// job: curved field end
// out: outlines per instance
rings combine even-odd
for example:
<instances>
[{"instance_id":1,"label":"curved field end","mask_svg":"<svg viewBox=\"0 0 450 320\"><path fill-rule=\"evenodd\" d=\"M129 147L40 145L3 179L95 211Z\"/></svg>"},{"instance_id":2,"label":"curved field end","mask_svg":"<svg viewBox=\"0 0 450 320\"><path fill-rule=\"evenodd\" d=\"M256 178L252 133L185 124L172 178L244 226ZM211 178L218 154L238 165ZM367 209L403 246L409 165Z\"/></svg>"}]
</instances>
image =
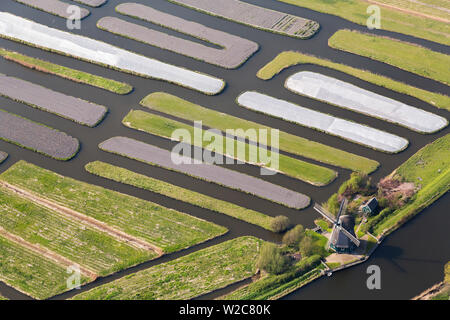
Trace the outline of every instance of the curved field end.
<instances>
[{"instance_id":1,"label":"curved field end","mask_svg":"<svg viewBox=\"0 0 450 320\"><path fill-rule=\"evenodd\" d=\"M279 54L271 61L259 70L257 74L258 79L269 80L287 68L299 65L308 64L318 65L345 73L357 78L394 91L414 97L436 107L450 111L450 96L434 92L427 91L392 79L384 76L372 73L366 70L354 68L347 65L333 62L329 60L295 51L284 51Z\"/></svg>"},{"instance_id":2,"label":"curved field end","mask_svg":"<svg viewBox=\"0 0 450 320\"><path fill-rule=\"evenodd\" d=\"M205 93L203 94L213 95L217 94L223 90L226 83L222 80L205 74L175 66L122 49L100 41L45 26L34 22L8 13L0 12L0 36L14 41L25 43L46 50L69 56L86 61L115 69L121 71L153 79L162 80Z\"/></svg>"},{"instance_id":3,"label":"curved field end","mask_svg":"<svg viewBox=\"0 0 450 320\"><path fill-rule=\"evenodd\" d=\"M37 152L58 160L68 160L74 157L77 153L79 149L79 140L59 131L31 121L0 109L0 139L7 141L20 146Z\"/></svg>"},{"instance_id":4,"label":"curved field end","mask_svg":"<svg viewBox=\"0 0 450 320\"><path fill-rule=\"evenodd\" d=\"M161 249L166 253L177 251L211 239L226 233L227 229L210 222L197 218L175 210L169 209L154 203L66 177L23 161L19 161L0 175L1 181L7 183L15 188L34 196L33 200L38 201L47 206L51 205L57 211L85 221L97 229L101 229L111 235L110 231L117 231L115 235L128 235L129 239L139 238L142 244L146 243Z\"/></svg>"},{"instance_id":5,"label":"curved field end","mask_svg":"<svg viewBox=\"0 0 450 320\"><path fill-rule=\"evenodd\" d=\"M28 68L53 75L79 83L88 85L109 91L118 94L124 95L130 93L134 88L129 84L106 78L85 72L59 65L43 60L24 55L16 52L0 48L0 55L7 60L14 62Z\"/></svg>"},{"instance_id":6,"label":"curved field end","mask_svg":"<svg viewBox=\"0 0 450 320\"><path fill-rule=\"evenodd\" d=\"M13 0L15 1L31 7L63 18L69 19L72 15L74 13L68 10L71 4L67 3L57 0ZM84 8L80 8L80 12L81 14L80 18L82 19L86 17L90 14L89 10Z\"/></svg>"},{"instance_id":7,"label":"curved field end","mask_svg":"<svg viewBox=\"0 0 450 320\"><path fill-rule=\"evenodd\" d=\"M303 71L290 76L285 83L286 88L296 93L310 97L334 105L400 125L408 128L412 130L424 133L432 133L440 130L448 126L448 120L442 117L405 104L358 87L349 83L327 76L318 73Z\"/></svg>"},{"instance_id":8,"label":"curved field end","mask_svg":"<svg viewBox=\"0 0 450 320\"><path fill-rule=\"evenodd\" d=\"M235 204L207 196L200 193L171 184L167 182L144 175L133 172L124 168L118 167L101 161L89 162L85 167L85 170L90 173L110 180L130 185L155 193L163 195L167 197L185 202L203 208L233 217L261 227L268 230L273 231L272 224L273 218L260 212L245 208Z\"/></svg>"},{"instance_id":9,"label":"curved field end","mask_svg":"<svg viewBox=\"0 0 450 320\"><path fill-rule=\"evenodd\" d=\"M0 164L6 160L8 156L8 154L6 152L0 151Z\"/></svg>"},{"instance_id":10,"label":"curved field end","mask_svg":"<svg viewBox=\"0 0 450 320\"><path fill-rule=\"evenodd\" d=\"M269 151L269 148L263 150L261 145L247 143L241 139L236 139L225 132L218 131L218 129L212 128L215 131L196 128L192 125L187 124L161 116L139 110L131 110L122 122L125 126L154 135L173 140L172 133L176 130L186 130L192 138L197 134L201 134L202 137L208 136L214 139L214 141L221 145L223 152L219 153L208 141L198 141L195 139L190 143L196 146L220 154L224 155L231 159L244 162L261 167L261 170L272 170L276 173L280 173L303 181L318 186L323 186L332 182L337 176L337 172L330 169L287 156L279 153L279 150ZM265 159L260 156L268 153L271 159L278 153L278 161ZM239 150L244 150L244 152L239 152Z\"/></svg>"},{"instance_id":11,"label":"curved field end","mask_svg":"<svg viewBox=\"0 0 450 320\"><path fill-rule=\"evenodd\" d=\"M231 69L237 68L259 49L258 44L249 40L207 27L195 22L183 19L154 9L137 3L127 3L118 5L116 9L119 13L149 22L196 38L221 47L220 49L214 48L198 43L144 27L124 20L112 17L104 17L98 21L97 26L101 29L154 46L181 54L195 59L226 68Z\"/></svg>"},{"instance_id":12,"label":"curved field end","mask_svg":"<svg viewBox=\"0 0 450 320\"><path fill-rule=\"evenodd\" d=\"M242 24L251 26L255 28L288 36L306 39L311 37L319 30L320 26L317 22L307 19L277 11L254 5L244 2L236 0L168 0L171 2L181 5L212 15L221 17Z\"/></svg>"},{"instance_id":13,"label":"curved field end","mask_svg":"<svg viewBox=\"0 0 450 320\"><path fill-rule=\"evenodd\" d=\"M93 7L99 7L106 3L108 1L106 0L71 0L75 2L76 2Z\"/></svg>"},{"instance_id":14,"label":"curved field end","mask_svg":"<svg viewBox=\"0 0 450 320\"><path fill-rule=\"evenodd\" d=\"M230 188L248 193L292 208L299 209L307 207L310 202L310 198L304 195L251 176L218 166L205 163L194 163L194 159L184 156L132 139L124 137L114 137L102 142L99 146L102 150L120 155L152 165L182 173L193 177L199 179L225 186ZM180 161L176 164L173 160Z\"/></svg>"},{"instance_id":15,"label":"curved field end","mask_svg":"<svg viewBox=\"0 0 450 320\"><path fill-rule=\"evenodd\" d=\"M319 112L282 100L264 94L249 91L242 94L237 98L238 104L246 108L307 127L321 131L380 151L391 153L396 153L405 149L408 145L408 140L392 134L360 124Z\"/></svg>"},{"instance_id":16,"label":"curved field end","mask_svg":"<svg viewBox=\"0 0 450 320\"><path fill-rule=\"evenodd\" d=\"M102 121L106 114L108 108L81 99L66 95L20 79L0 74L0 95L45 111L55 114L64 118L69 119L83 125L93 127Z\"/></svg>"},{"instance_id":17,"label":"curved field end","mask_svg":"<svg viewBox=\"0 0 450 320\"><path fill-rule=\"evenodd\" d=\"M240 135L238 129L246 130L251 129L265 129L269 131L273 128L203 107L173 95L162 92L155 92L145 97L140 103L142 106L182 119L193 121L202 119L204 125L224 131L228 129L234 129L237 136L244 139L246 135ZM313 141L281 131L279 134L279 149L284 151L331 165L369 174L378 168L379 162Z\"/></svg>"},{"instance_id":18,"label":"curved field end","mask_svg":"<svg viewBox=\"0 0 450 320\"><path fill-rule=\"evenodd\" d=\"M75 296L73 300L187 300L198 297L251 277L258 271L256 266L262 241L253 237L240 237L198 251L172 261L160 264L147 269L90 290Z\"/></svg>"},{"instance_id":19,"label":"curved field end","mask_svg":"<svg viewBox=\"0 0 450 320\"><path fill-rule=\"evenodd\" d=\"M352 30L345 29L338 31L329 38L328 43L331 48L340 50L379 61L398 68L445 84L450 86L450 74L449 70L450 62L450 55L428 49L419 45L387 37L383 37Z\"/></svg>"}]
</instances>

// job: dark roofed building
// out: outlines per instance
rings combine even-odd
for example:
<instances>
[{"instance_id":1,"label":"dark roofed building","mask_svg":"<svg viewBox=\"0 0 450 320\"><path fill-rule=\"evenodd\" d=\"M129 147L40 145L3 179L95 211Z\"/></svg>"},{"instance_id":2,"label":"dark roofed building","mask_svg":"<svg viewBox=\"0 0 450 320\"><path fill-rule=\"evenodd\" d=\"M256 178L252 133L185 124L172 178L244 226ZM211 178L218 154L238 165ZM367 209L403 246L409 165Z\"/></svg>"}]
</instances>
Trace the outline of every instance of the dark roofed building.
<instances>
[{"instance_id":1,"label":"dark roofed building","mask_svg":"<svg viewBox=\"0 0 450 320\"><path fill-rule=\"evenodd\" d=\"M349 253L353 251L356 247L356 246L343 232L338 229L340 228L335 227L330 238L330 242L328 246L338 253ZM355 221L354 217L349 215L339 217L339 225L356 238L354 231Z\"/></svg>"},{"instance_id":2,"label":"dark roofed building","mask_svg":"<svg viewBox=\"0 0 450 320\"><path fill-rule=\"evenodd\" d=\"M375 197L371 199L362 207L362 212L367 215L372 215L378 207L378 202L376 198Z\"/></svg>"}]
</instances>

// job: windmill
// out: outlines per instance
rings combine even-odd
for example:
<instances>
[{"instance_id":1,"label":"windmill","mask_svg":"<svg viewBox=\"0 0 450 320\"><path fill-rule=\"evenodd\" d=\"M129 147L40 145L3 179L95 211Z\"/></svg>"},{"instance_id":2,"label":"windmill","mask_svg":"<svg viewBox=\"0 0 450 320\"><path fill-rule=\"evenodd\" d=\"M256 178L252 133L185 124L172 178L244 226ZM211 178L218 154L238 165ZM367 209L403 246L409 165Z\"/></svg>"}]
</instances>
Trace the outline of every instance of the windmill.
<instances>
[{"instance_id":1,"label":"windmill","mask_svg":"<svg viewBox=\"0 0 450 320\"><path fill-rule=\"evenodd\" d=\"M353 217L349 215L345 215L345 211L347 206L347 200L348 199L344 198L341 203L336 219L322 207L316 204L314 207L315 210L322 215L325 219L329 221L333 224L333 228L331 236L328 243L328 247L339 253L348 253L352 251L360 245L360 241L356 237L354 232L354 228L355 222Z\"/></svg>"}]
</instances>

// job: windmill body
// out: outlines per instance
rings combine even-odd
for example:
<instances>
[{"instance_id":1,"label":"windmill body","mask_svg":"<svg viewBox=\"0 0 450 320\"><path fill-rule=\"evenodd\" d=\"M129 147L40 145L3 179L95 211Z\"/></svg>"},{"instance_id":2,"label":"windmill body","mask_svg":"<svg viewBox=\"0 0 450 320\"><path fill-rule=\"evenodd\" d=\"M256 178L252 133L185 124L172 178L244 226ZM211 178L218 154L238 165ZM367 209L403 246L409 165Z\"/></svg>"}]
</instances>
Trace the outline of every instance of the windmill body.
<instances>
[{"instance_id":1,"label":"windmill body","mask_svg":"<svg viewBox=\"0 0 450 320\"><path fill-rule=\"evenodd\" d=\"M327 212L324 208L316 204L313 208L322 215L322 216L333 224L333 228L332 233L327 246L338 253L349 253L356 249L360 245L360 241L356 237L354 230L355 221L353 217L349 215L345 215L344 216L347 204L347 199L344 199L341 203L339 211L336 217Z\"/></svg>"}]
</instances>

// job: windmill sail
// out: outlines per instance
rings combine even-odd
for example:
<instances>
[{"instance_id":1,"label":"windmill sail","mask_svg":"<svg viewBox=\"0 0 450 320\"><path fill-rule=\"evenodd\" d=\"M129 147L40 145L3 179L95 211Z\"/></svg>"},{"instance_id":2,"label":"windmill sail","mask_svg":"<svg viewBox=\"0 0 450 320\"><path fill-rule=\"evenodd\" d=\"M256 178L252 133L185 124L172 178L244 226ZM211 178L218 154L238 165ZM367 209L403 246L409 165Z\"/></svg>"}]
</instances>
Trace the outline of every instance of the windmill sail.
<instances>
[{"instance_id":1,"label":"windmill sail","mask_svg":"<svg viewBox=\"0 0 450 320\"><path fill-rule=\"evenodd\" d=\"M346 198L344 196L344 198L341 202L338 214L337 213L336 221L339 221L340 216L345 213L348 202Z\"/></svg>"},{"instance_id":2,"label":"windmill sail","mask_svg":"<svg viewBox=\"0 0 450 320\"><path fill-rule=\"evenodd\" d=\"M337 222L337 220L333 217L322 207L316 204L315 203L314 210L315 210L319 213L325 218L333 224L335 225Z\"/></svg>"},{"instance_id":3,"label":"windmill sail","mask_svg":"<svg viewBox=\"0 0 450 320\"><path fill-rule=\"evenodd\" d=\"M360 244L360 241L345 229L339 226L339 230L347 237L348 237L350 241L352 241L358 248Z\"/></svg>"}]
</instances>

